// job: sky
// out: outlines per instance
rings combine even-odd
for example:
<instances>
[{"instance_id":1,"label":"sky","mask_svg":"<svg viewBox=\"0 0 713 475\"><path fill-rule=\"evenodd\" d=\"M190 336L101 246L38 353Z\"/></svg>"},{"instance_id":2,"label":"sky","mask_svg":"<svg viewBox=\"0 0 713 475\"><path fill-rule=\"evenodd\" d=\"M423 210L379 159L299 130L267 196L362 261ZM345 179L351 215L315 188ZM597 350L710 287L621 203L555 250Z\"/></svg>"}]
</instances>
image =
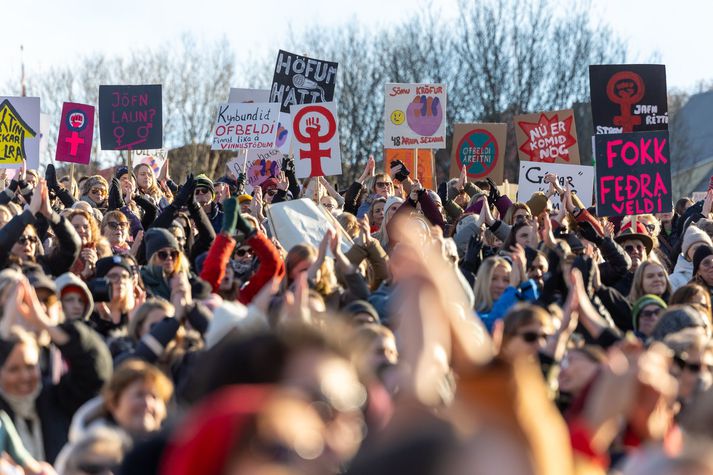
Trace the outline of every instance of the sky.
<instances>
[{"instance_id":1,"label":"sky","mask_svg":"<svg viewBox=\"0 0 713 475\"><path fill-rule=\"evenodd\" d=\"M182 32L191 32L199 39L209 40L225 36L236 51L275 52L284 45L290 28L317 28L321 25L340 25L354 20L369 25L387 26L418 10L420 0L300 0L234 0L230 1L144 0L25 0L21 2L0 0L6 20L3 29L4 41L0 43L0 85L12 77L19 77L20 45L24 45L24 58L29 74L36 74L45 68L73 61L77 56L97 52L113 55L178 38ZM667 67L668 88L691 89L700 81L713 79L713 57L708 50L713 41L713 30L709 24L713 11L713 1L678 0L674 3L669 0L592 0L592 20L610 25L615 32L627 40L637 59L656 58ZM454 20L456 0L431 0L444 15L445 21ZM560 7L559 14L565 14L571 0L556 0Z\"/></svg>"}]
</instances>

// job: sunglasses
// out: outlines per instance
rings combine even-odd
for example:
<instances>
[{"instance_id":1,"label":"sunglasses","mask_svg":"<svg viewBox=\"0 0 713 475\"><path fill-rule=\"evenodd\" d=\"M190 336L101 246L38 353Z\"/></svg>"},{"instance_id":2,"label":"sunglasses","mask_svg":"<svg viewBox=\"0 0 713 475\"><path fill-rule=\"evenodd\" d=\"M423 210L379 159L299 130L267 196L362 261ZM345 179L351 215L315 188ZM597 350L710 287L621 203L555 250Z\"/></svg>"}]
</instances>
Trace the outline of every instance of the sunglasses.
<instances>
[{"instance_id":1,"label":"sunglasses","mask_svg":"<svg viewBox=\"0 0 713 475\"><path fill-rule=\"evenodd\" d=\"M131 275L125 272L117 274L107 274L106 277L107 281L111 282L112 283L117 283L121 281L122 280L128 280L131 276Z\"/></svg>"},{"instance_id":2,"label":"sunglasses","mask_svg":"<svg viewBox=\"0 0 713 475\"><path fill-rule=\"evenodd\" d=\"M108 221L107 226L114 230L119 229L124 229L128 228L128 222L109 222Z\"/></svg>"},{"instance_id":3,"label":"sunglasses","mask_svg":"<svg viewBox=\"0 0 713 475\"><path fill-rule=\"evenodd\" d=\"M17 242L23 245L29 242L29 243L33 244L37 244L39 241L38 237L33 235L23 235L18 238Z\"/></svg>"},{"instance_id":4,"label":"sunglasses","mask_svg":"<svg viewBox=\"0 0 713 475\"><path fill-rule=\"evenodd\" d=\"M240 248L242 249L237 249L236 252L235 252L238 257L243 257L247 255L253 255L253 253L252 249L246 248Z\"/></svg>"},{"instance_id":5,"label":"sunglasses","mask_svg":"<svg viewBox=\"0 0 713 475\"><path fill-rule=\"evenodd\" d=\"M624 250L628 253L633 253L635 250L641 252L639 253L644 253L646 248L642 245L634 245L630 244L624 246Z\"/></svg>"},{"instance_id":6,"label":"sunglasses","mask_svg":"<svg viewBox=\"0 0 713 475\"><path fill-rule=\"evenodd\" d=\"M90 191L91 195L92 194L106 195L107 193L106 189L102 188L92 188Z\"/></svg>"},{"instance_id":7,"label":"sunglasses","mask_svg":"<svg viewBox=\"0 0 713 475\"><path fill-rule=\"evenodd\" d=\"M518 335L527 343L533 343L539 340L547 340L549 337L549 335L545 333L533 332L523 332Z\"/></svg>"},{"instance_id":8,"label":"sunglasses","mask_svg":"<svg viewBox=\"0 0 713 475\"><path fill-rule=\"evenodd\" d=\"M175 250L168 251L162 250L157 252L157 254L158 258L162 260L166 260L170 257L171 259L175 261L177 259L179 252Z\"/></svg>"},{"instance_id":9,"label":"sunglasses","mask_svg":"<svg viewBox=\"0 0 713 475\"><path fill-rule=\"evenodd\" d=\"M379 188L390 188L393 186L392 182L376 182L375 186Z\"/></svg>"},{"instance_id":10,"label":"sunglasses","mask_svg":"<svg viewBox=\"0 0 713 475\"><path fill-rule=\"evenodd\" d=\"M661 309L656 309L652 310L644 311L640 312L640 317L647 318L652 318L657 316L661 313Z\"/></svg>"},{"instance_id":11,"label":"sunglasses","mask_svg":"<svg viewBox=\"0 0 713 475\"><path fill-rule=\"evenodd\" d=\"M209 193L211 191L207 188L196 188L194 193L200 195Z\"/></svg>"},{"instance_id":12,"label":"sunglasses","mask_svg":"<svg viewBox=\"0 0 713 475\"><path fill-rule=\"evenodd\" d=\"M276 189L271 189L266 192L266 195L273 196L277 194L278 190Z\"/></svg>"},{"instance_id":13,"label":"sunglasses","mask_svg":"<svg viewBox=\"0 0 713 475\"><path fill-rule=\"evenodd\" d=\"M693 373L700 373L704 369L708 370L709 366L704 364L698 363L692 363L687 361L680 356L676 355L673 359L674 363L682 370L687 370Z\"/></svg>"}]
</instances>

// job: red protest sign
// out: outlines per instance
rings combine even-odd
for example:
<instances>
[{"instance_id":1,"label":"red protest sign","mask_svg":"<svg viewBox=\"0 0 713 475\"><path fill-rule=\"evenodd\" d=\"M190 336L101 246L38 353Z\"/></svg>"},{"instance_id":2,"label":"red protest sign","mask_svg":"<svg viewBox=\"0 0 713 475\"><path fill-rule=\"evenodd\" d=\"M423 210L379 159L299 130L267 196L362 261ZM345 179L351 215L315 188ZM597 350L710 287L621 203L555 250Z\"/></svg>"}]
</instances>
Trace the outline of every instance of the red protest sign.
<instances>
[{"instance_id":1,"label":"red protest sign","mask_svg":"<svg viewBox=\"0 0 713 475\"><path fill-rule=\"evenodd\" d=\"M514 120L518 149L518 156L521 161L530 161L550 163L579 164L580 162L574 114L572 110L562 110L558 111L515 116Z\"/></svg>"},{"instance_id":2,"label":"red protest sign","mask_svg":"<svg viewBox=\"0 0 713 475\"><path fill-rule=\"evenodd\" d=\"M93 137L94 125L94 114L95 108L90 105L64 102L63 106L57 143L55 160L59 162L68 162L88 165L90 161Z\"/></svg>"}]
</instances>

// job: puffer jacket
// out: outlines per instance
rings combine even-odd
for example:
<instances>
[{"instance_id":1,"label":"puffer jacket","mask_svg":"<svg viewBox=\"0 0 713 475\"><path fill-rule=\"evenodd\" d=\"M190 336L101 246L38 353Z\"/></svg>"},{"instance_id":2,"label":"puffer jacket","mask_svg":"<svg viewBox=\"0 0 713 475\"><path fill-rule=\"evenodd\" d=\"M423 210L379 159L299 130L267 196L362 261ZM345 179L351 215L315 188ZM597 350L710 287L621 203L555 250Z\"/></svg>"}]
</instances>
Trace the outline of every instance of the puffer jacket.
<instances>
[{"instance_id":1,"label":"puffer jacket","mask_svg":"<svg viewBox=\"0 0 713 475\"><path fill-rule=\"evenodd\" d=\"M674 270L669 276L672 289L674 291L690 282L693 276L693 263L685 259L684 255L679 254Z\"/></svg>"}]
</instances>

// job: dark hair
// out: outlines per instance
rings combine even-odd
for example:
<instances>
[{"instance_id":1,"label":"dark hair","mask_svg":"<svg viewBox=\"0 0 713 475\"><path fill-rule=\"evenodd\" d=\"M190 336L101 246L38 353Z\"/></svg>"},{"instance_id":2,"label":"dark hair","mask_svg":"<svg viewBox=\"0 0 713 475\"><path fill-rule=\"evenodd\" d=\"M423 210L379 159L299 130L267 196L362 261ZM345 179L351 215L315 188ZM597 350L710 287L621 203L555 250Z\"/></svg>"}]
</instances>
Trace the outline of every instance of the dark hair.
<instances>
[{"instance_id":1,"label":"dark hair","mask_svg":"<svg viewBox=\"0 0 713 475\"><path fill-rule=\"evenodd\" d=\"M520 221L512 225L510 233L506 239L503 243L501 250L505 251L509 251L511 247L516 245L516 235L519 230L526 226L533 227L530 223L526 221Z\"/></svg>"}]
</instances>

